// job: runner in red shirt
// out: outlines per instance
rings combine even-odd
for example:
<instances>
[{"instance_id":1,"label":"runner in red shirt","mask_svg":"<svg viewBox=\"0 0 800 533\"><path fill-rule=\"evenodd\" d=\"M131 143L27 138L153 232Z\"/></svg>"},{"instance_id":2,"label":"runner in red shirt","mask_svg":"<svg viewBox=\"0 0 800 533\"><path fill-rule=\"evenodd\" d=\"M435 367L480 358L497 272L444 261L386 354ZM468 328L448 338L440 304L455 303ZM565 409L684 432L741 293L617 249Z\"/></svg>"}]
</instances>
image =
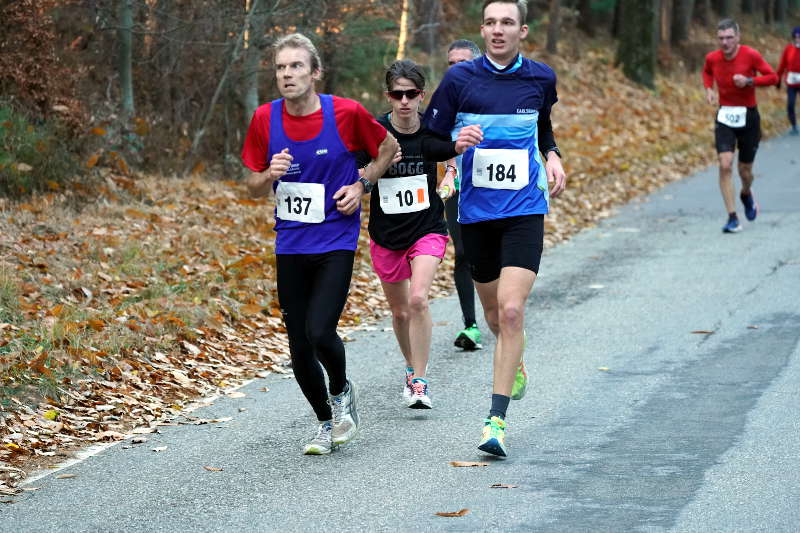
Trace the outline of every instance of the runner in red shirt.
<instances>
[{"instance_id":1,"label":"runner in red shirt","mask_svg":"<svg viewBox=\"0 0 800 533\"><path fill-rule=\"evenodd\" d=\"M791 126L790 135L798 135L798 130L796 122L795 107L795 103L797 94L800 89L800 27L795 27L792 31L792 42L787 44L781 56L777 73L778 79L777 88L780 89L781 82L785 79L787 88L787 115Z\"/></svg>"},{"instance_id":2,"label":"runner in red shirt","mask_svg":"<svg viewBox=\"0 0 800 533\"><path fill-rule=\"evenodd\" d=\"M361 198L387 169L398 149L398 142L358 102L315 92L314 84L321 77L322 67L318 52L310 40L301 34L291 34L276 41L274 59L277 86L282 98L259 107L252 119L243 148L242 161L252 172L246 181L251 195L258 197L274 192L276 199L275 248L278 298L288 338L293 370L297 382L320 422L315 436L304 448L305 455L329 454L335 446L349 441L356 435L359 423L356 407L357 393L346 373L345 349L336 327L348 295L359 232ZM366 151L374 161L360 178L354 151Z\"/></svg>"},{"instance_id":3,"label":"runner in red shirt","mask_svg":"<svg viewBox=\"0 0 800 533\"><path fill-rule=\"evenodd\" d=\"M733 19L724 19L717 26L717 36L720 48L706 55L703 77L708 102L713 105L719 104L715 124L715 141L719 159L719 174L720 188L729 219L723 228L724 233L740 232L741 228L736 212L732 170L733 153L738 145L739 153L738 169L742 184L740 195L746 218L751 221L758 215L758 207L751 189L753 178L752 168L761 135L760 128L760 117L756 106L755 87L777 84L777 76L769 65L757 51L740 43L739 25ZM713 88L716 83L719 99Z\"/></svg>"}]
</instances>

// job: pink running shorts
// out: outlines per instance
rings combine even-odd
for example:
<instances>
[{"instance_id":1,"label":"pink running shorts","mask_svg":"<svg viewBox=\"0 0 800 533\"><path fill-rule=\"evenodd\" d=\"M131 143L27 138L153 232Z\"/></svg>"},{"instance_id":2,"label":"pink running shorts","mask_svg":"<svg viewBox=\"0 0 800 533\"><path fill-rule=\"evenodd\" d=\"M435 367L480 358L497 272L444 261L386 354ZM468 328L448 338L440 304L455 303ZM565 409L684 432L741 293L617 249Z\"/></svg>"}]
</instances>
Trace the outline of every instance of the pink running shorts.
<instances>
[{"instance_id":1,"label":"pink running shorts","mask_svg":"<svg viewBox=\"0 0 800 533\"><path fill-rule=\"evenodd\" d=\"M381 281L391 283L409 279L412 273L410 262L415 257L421 255L428 255L438 257L441 261L446 251L446 247L449 237L445 235L435 234L427 234L415 242L410 248L403 250L392 250L385 248L370 240L370 251L374 270Z\"/></svg>"}]
</instances>

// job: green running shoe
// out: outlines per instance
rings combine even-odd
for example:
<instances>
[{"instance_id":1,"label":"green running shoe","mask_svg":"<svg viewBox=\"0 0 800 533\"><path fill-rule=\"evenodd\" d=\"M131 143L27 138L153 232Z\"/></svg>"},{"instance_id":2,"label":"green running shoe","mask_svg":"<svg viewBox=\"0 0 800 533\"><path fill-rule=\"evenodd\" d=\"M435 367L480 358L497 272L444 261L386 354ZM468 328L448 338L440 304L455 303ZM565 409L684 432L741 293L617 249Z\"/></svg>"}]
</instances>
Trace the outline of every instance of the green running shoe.
<instances>
[{"instance_id":1,"label":"green running shoe","mask_svg":"<svg viewBox=\"0 0 800 533\"><path fill-rule=\"evenodd\" d=\"M455 340L454 345L463 349L464 350L475 350L480 348L481 333L477 326L478 325L473 325L460 331Z\"/></svg>"},{"instance_id":2,"label":"green running shoe","mask_svg":"<svg viewBox=\"0 0 800 533\"><path fill-rule=\"evenodd\" d=\"M484 420L485 424L482 431L482 438L478 447L481 451L503 457L507 457L507 450L505 444L505 430L507 426L507 422L496 416Z\"/></svg>"},{"instance_id":3,"label":"green running shoe","mask_svg":"<svg viewBox=\"0 0 800 533\"><path fill-rule=\"evenodd\" d=\"M526 369L523 361L521 361L518 367L514 382L512 387L511 398L513 400L520 400L525 396L529 381Z\"/></svg>"},{"instance_id":4,"label":"green running shoe","mask_svg":"<svg viewBox=\"0 0 800 533\"><path fill-rule=\"evenodd\" d=\"M526 369L524 365L524 352L523 355L523 360L520 361L512 388L511 399L514 400L520 400L525 396L528 384L528 377ZM527 336L526 331L523 331L523 353L527 346Z\"/></svg>"}]
</instances>

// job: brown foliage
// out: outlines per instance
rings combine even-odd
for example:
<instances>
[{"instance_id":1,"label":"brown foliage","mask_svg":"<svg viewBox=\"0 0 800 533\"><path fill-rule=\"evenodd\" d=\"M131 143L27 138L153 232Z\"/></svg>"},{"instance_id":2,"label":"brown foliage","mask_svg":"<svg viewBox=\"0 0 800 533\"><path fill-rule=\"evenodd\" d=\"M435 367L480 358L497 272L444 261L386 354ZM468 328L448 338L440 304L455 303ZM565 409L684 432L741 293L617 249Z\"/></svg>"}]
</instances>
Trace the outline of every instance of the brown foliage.
<instances>
[{"instance_id":1,"label":"brown foliage","mask_svg":"<svg viewBox=\"0 0 800 533\"><path fill-rule=\"evenodd\" d=\"M83 109L75 94L75 84L76 74L65 67L56 53L55 45L57 41L52 18L49 14L54 7L70 3L56 0L20 0L6 4L0 11L4 31L0 37L0 86L5 94L11 94L29 109L35 109L40 117L58 116L76 133L85 121Z\"/></svg>"}]
</instances>

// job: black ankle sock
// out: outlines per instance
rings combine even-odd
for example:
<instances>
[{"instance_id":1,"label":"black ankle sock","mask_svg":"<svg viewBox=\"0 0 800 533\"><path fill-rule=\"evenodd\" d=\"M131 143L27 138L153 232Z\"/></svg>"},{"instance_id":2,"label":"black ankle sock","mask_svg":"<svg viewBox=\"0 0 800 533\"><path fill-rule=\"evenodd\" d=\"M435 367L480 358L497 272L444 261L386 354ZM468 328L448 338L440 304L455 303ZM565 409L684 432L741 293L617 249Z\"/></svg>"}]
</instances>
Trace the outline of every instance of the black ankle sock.
<instances>
[{"instance_id":1,"label":"black ankle sock","mask_svg":"<svg viewBox=\"0 0 800 533\"><path fill-rule=\"evenodd\" d=\"M489 414L489 418L496 416L502 419L505 419L508 406L510 402L510 397L508 396L497 394L492 394L492 401L491 408Z\"/></svg>"}]
</instances>

